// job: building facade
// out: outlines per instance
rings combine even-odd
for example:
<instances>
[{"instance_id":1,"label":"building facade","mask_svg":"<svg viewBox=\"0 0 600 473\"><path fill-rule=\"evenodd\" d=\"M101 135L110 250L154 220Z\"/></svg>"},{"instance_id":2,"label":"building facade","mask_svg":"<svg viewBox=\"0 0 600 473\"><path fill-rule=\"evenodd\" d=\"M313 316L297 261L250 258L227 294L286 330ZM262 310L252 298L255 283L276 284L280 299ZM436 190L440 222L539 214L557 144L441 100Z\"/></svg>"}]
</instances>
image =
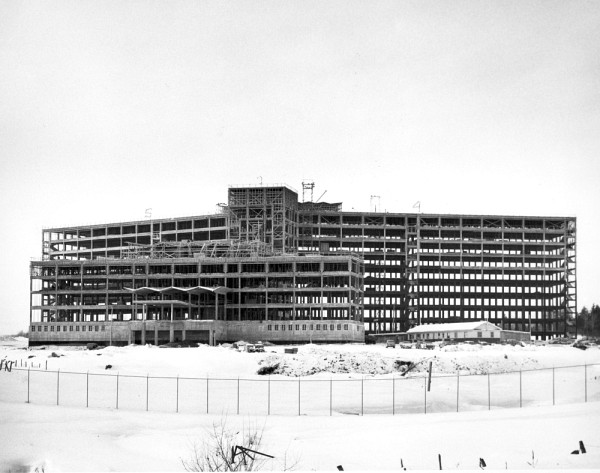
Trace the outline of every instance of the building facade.
<instances>
[{"instance_id":1,"label":"building facade","mask_svg":"<svg viewBox=\"0 0 600 473\"><path fill-rule=\"evenodd\" d=\"M77 324L95 324L92 334L123 329L119 342L166 340L165 328L150 326L171 323L168 340L197 337L203 340L362 341L365 333L400 332L422 324L487 320L506 329L530 332L535 339L566 334L566 321L576 313L576 219L572 217L531 217L371 212L343 212L341 203L298 202L298 193L286 185L229 188L227 204L215 215L44 229L41 260L31 262L31 331L34 344L57 339L56 324L63 324L59 330L61 342L82 341L87 337L75 337ZM202 334L194 334L193 320Z\"/></svg>"},{"instance_id":2,"label":"building facade","mask_svg":"<svg viewBox=\"0 0 600 473\"><path fill-rule=\"evenodd\" d=\"M531 217L340 212L332 209L315 211L309 204L307 211L300 207L300 229L299 246L302 251L338 252L349 251L364 255L365 268L364 317L368 333L399 332L421 324L487 320L511 330L531 332L534 338L545 338L566 334L566 321L576 315L576 219L571 217Z\"/></svg>"},{"instance_id":3,"label":"building facade","mask_svg":"<svg viewBox=\"0 0 600 473\"><path fill-rule=\"evenodd\" d=\"M500 327L485 321L479 321L477 322L467 322L432 324L421 325L412 328L405 334L406 340L411 341L429 342L436 341L458 342L465 341L494 343L526 341L530 341L530 335L528 332L509 330L504 330Z\"/></svg>"}]
</instances>

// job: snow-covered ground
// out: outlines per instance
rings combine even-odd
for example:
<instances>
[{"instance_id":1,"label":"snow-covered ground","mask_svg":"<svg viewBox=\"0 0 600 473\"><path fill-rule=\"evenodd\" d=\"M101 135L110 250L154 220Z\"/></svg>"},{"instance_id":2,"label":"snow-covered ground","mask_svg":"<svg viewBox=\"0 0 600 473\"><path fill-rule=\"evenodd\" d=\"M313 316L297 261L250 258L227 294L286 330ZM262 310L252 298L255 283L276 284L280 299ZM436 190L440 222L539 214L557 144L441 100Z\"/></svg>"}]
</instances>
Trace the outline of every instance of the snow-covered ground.
<instances>
[{"instance_id":1,"label":"snow-covered ground","mask_svg":"<svg viewBox=\"0 0 600 473\"><path fill-rule=\"evenodd\" d=\"M26 338L0 341L0 358L15 360L22 366L27 361L51 370L89 372L104 371L107 364L111 364L113 371L134 375L175 376L224 378L250 377L255 375L261 366L279 364L281 374L294 377L298 376L319 375L328 379L335 374L342 378L360 378L370 375L397 375L402 372L397 366L398 360L418 363L411 373L420 375L427 370L427 361L433 361L433 372L437 374L454 374L459 370L461 374L503 373L513 371L600 363L600 349L596 347L584 350L562 345L471 345L467 344L449 345L434 350L389 348L379 345L348 344L344 345L302 345L296 355L284 354L285 346L267 346L264 353L248 353L239 351L227 346L210 347L206 345L192 348L162 348L150 345L143 346L109 347L99 350L88 350L84 347L70 347L48 346L26 349Z\"/></svg>"},{"instance_id":2,"label":"snow-covered ground","mask_svg":"<svg viewBox=\"0 0 600 473\"><path fill-rule=\"evenodd\" d=\"M368 416L300 417L272 416L265 418L229 417L228 421L234 429L253 422L266 426L261 451L277 457L266 469L283 470L283 457L299 460L296 470L335 471L337 465L342 465L345 471L399 470L402 462L407 469L438 469L438 453L442 456L443 469L478 469L480 457L484 459L488 469L530 469L533 455L536 469L600 468L600 442L598 438L600 411L598 402L565 406L476 412L399 416ZM190 458L193 444L203 438L214 422L220 422L219 416L76 408L0 403L0 437L3 447L0 451L0 470L18 472L44 464L46 473L74 471L183 471L180 460ZM582 439L588 453L581 455L572 455Z\"/></svg>"},{"instance_id":3,"label":"snow-covered ground","mask_svg":"<svg viewBox=\"0 0 600 473\"><path fill-rule=\"evenodd\" d=\"M399 469L402 463L407 469L438 469L439 453L444 469L479 469L479 459L484 458L488 469L571 468L600 468L600 445L597 434L600 423L600 373L589 365L585 382L582 368L557 368L556 373L572 373L572 378L555 377L556 405L552 405L550 370L523 373L523 399L534 399L539 391L545 393L538 407L518 407L518 373L491 376L492 401L487 398L488 377L474 375L600 363L600 349L594 348L583 351L567 346L492 346L462 345L433 350L387 349L381 346L349 345L300 345L298 355L283 354L284 347L266 347L266 353L245 353L224 347L166 349L148 346L113 347L92 351L74 347L25 349L24 339L0 342L0 359L43 366L29 373L38 377L34 389L50 391L25 403L24 393L27 371L0 372L0 471L9 471L73 471L183 471L181 460L190 458L192 446L206 436L206 432L227 413L227 422L236 430L247 424L265 425L261 450L277 457L265 465L265 469L280 470L297 460L296 470L334 470L338 464L347 470ZM201 414L208 399L204 397L204 383L195 394L202 409L194 409L193 398L185 395L183 378L178 395L179 413L175 413L172 395L172 377L210 378L211 390L217 378L229 378L231 387L236 387L238 376L247 382L242 386L241 415L236 415L235 405L220 404L228 391L210 391L211 414ZM253 384L265 386L265 378L256 374L260 366L278 365L282 374L272 376L272 415L264 415L263 396L254 398L251 393ZM96 383L89 391L90 402L101 398L102 391L109 392L111 403L85 406L84 384L74 381L89 371ZM426 399L427 415L398 415L407 412L422 412L426 367L431 360L435 377ZM169 378L150 382L150 410L145 412L146 375ZM114 383L116 371L121 377L121 404L115 409ZM406 377L400 376L399 361L418 363ZM460 412L455 412L457 368L460 372ZM297 412L297 376L302 376L301 415ZM61 370L60 406L56 406L56 371ZM360 389L364 389L364 416L344 414L360 414L354 401L360 401ZM573 455L581 440L586 446L587 454ZM169 409L154 409L164 397L169 399ZM138 390L139 400L126 398L127 389ZM291 413L281 407L286 403L294 408ZM394 402L395 415L391 415L390 401ZM583 402L585 385L589 402ZM392 401L392 384L396 398Z\"/></svg>"}]
</instances>

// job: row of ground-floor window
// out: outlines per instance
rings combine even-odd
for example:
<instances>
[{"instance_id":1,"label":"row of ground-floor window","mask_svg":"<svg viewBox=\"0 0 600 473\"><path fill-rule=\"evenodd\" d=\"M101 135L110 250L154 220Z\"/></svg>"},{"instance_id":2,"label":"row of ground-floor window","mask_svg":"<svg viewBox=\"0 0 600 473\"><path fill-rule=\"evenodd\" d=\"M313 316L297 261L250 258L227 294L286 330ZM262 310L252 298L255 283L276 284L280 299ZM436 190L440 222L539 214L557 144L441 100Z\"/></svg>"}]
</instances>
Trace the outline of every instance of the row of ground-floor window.
<instances>
[{"instance_id":1,"label":"row of ground-floor window","mask_svg":"<svg viewBox=\"0 0 600 473\"><path fill-rule=\"evenodd\" d=\"M500 332L488 331L475 331L470 333L462 332L433 332L425 333L407 334L408 340L432 340L430 341L439 340L457 339L480 338L500 338Z\"/></svg>"},{"instance_id":2,"label":"row of ground-floor window","mask_svg":"<svg viewBox=\"0 0 600 473\"><path fill-rule=\"evenodd\" d=\"M36 330L39 332L61 332L59 331L66 332L80 331L83 332L87 331L91 332L106 331L106 325L56 325L51 324L47 325L31 325L31 332L35 332Z\"/></svg>"},{"instance_id":3,"label":"row of ground-floor window","mask_svg":"<svg viewBox=\"0 0 600 473\"><path fill-rule=\"evenodd\" d=\"M321 331L319 330L327 331L327 330L331 331L338 330L338 331L345 330L345 331L349 330L349 324L328 324L324 323L322 324L291 324L287 325L287 330L290 331L314 331L312 330ZM267 325L267 331L286 331L286 324L277 325L279 324L272 325L271 324ZM359 331L361 326L356 326Z\"/></svg>"},{"instance_id":4,"label":"row of ground-floor window","mask_svg":"<svg viewBox=\"0 0 600 473\"><path fill-rule=\"evenodd\" d=\"M47 325L31 325L31 332L39 331L38 332L82 331L82 332L89 331L106 331L106 325L57 325L49 324ZM292 331L322 330L324 331L345 330L345 331L349 330L349 324L327 324L291 324L287 325L287 330ZM286 324L276 325L267 325L267 331L286 331ZM357 330L361 329L357 326Z\"/></svg>"}]
</instances>

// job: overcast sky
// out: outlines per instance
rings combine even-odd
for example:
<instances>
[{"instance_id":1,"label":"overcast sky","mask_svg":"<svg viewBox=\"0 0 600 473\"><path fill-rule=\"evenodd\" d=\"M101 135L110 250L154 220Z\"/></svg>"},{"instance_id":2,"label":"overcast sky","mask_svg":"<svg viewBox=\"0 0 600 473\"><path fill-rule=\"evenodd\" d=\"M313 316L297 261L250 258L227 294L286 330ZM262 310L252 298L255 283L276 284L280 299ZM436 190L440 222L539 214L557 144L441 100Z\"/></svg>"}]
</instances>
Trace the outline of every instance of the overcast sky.
<instances>
[{"instance_id":1,"label":"overcast sky","mask_svg":"<svg viewBox=\"0 0 600 473\"><path fill-rule=\"evenodd\" d=\"M409 213L417 200L423 212L474 213L555 216L578 216L578 307L599 303L600 161L600 1L376 1L59 1L0 1L0 316L0 334L27 328L29 313L28 261L41 254L41 229L46 227L143 219L145 209L151 207L156 218L214 213L231 184L286 183L301 191L303 179L316 182L315 198L326 191L323 201L342 201L344 210L370 210L370 195L379 195L381 209Z\"/></svg>"}]
</instances>

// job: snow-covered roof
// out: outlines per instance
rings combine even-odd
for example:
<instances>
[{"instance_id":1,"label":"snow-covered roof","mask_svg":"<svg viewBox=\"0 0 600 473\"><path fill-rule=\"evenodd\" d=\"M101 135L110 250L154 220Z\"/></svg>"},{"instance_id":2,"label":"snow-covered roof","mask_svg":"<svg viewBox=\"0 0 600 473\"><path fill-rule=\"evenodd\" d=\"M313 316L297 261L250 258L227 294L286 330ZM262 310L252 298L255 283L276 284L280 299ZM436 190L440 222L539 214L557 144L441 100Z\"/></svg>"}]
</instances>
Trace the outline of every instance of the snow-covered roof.
<instances>
[{"instance_id":1,"label":"snow-covered roof","mask_svg":"<svg viewBox=\"0 0 600 473\"><path fill-rule=\"evenodd\" d=\"M473 322L462 322L452 323L430 324L422 325L409 329L407 333L418 333L441 332L466 331L473 330L500 330L499 327L486 321L477 321Z\"/></svg>"}]
</instances>

